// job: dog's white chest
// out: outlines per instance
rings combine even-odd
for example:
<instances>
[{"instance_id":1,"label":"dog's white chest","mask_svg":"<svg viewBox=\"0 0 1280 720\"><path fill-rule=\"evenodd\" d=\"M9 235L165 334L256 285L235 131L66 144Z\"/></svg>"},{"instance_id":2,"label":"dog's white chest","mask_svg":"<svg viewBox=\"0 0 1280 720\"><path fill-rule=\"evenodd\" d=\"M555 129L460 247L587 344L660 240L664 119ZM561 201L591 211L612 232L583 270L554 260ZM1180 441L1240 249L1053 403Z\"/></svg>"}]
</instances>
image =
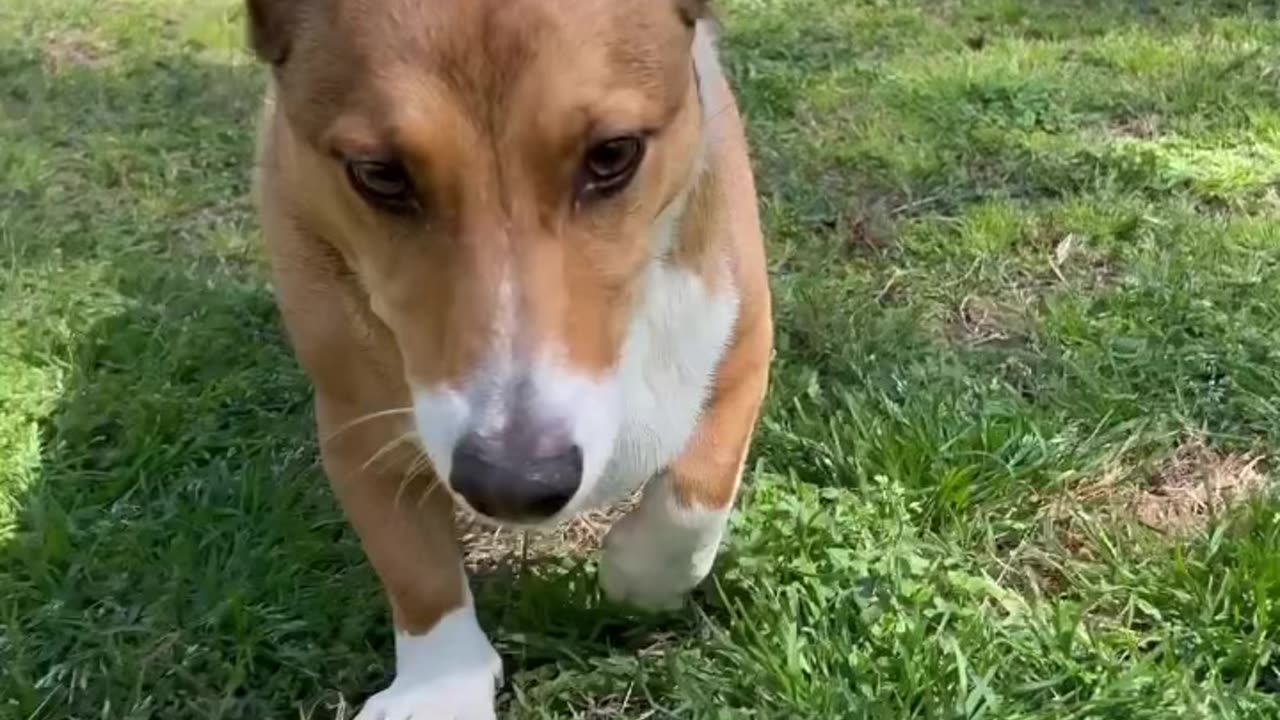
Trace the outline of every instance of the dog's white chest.
<instances>
[{"instance_id":1,"label":"dog's white chest","mask_svg":"<svg viewBox=\"0 0 1280 720\"><path fill-rule=\"evenodd\" d=\"M686 445L698 421L733 332L739 311L736 291L727 283L712 295L702 277L681 268L657 262L646 277L644 291L626 339L618 371L623 419L612 457L594 495L597 502L608 502L637 488L678 457Z\"/></svg>"}]
</instances>

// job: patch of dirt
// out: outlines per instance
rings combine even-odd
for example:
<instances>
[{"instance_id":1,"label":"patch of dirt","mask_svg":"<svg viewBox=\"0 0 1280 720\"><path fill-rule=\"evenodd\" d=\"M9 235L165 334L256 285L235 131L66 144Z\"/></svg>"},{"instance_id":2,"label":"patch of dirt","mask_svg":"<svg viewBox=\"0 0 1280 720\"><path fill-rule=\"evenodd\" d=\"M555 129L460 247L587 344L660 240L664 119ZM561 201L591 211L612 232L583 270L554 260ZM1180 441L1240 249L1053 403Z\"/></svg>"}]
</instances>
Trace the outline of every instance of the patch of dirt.
<instances>
[{"instance_id":1,"label":"patch of dirt","mask_svg":"<svg viewBox=\"0 0 1280 720\"><path fill-rule=\"evenodd\" d=\"M1235 504L1264 491L1267 480L1261 456L1249 454L1222 454L1206 445L1202 438L1197 437L1182 445L1174 454L1159 465L1148 486L1140 490L1129 503L1135 517L1146 526L1168 535L1184 536L1203 531L1212 519Z\"/></svg>"},{"instance_id":2,"label":"patch of dirt","mask_svg":"<svg viewBox=\"0 0 1280 720\"><path fill-rule=\"evenodd\" d=\"M1171 455L1157 463L1144 483L1131 483L1136 471L1113 468L1094 481L1080 485L1049 503L1046 512L1047 520L1065 523L1060 538L1071 553L1091 557L1090 543L1073 521L1077 510L1105 519L1135 519L1144 526L1170 538L1187 538L1204 531L1215 517L1239 503L1266 491L1268 487L1267 462L1263 456L1249 453L1223 453L1208 446L1202 436L1190 434Z\"/></svg>"},{"instance_id":3,"label":"patch of dirt","mask_svg":"<svg viewBox=\"0 0 1280 720\"><path fill-rule=\"evenodd\" d=\"M109 50L105 44L87 33L80 31L67 31L48 35L45 39L43 54L47 71L57 73L74 68L96 68L104 65Z\"/></svg>"},{"instance_id":4,"label":"patch of dirt","mask_svg":"<svg viewBox=\"0 0 1280 720\"><path fill-rule=\"evenodd\" d=\"M637 493L619 502L585 514L551 529L539 531L525 531L499 527L478 519L466 511L459 509L456 518L462 540L468 571L481 574L491 573L507 568L538 564L572 556L581 556L598 550L605 535L612 525L635 506L639 498Z\"/></svg>"},{"instance_id":5,"label":"patch of dirt","mask_svg":"<svg viewBox=\"0 0 1280 720\"><path fill-rule=\"evenodd\" d=\"M1269 491L1267 457L1250 453L1224 453L1208 446L1202 436L1190 433L1173 453L1146 468L1116 461L1092 481L1081 483L1049 498L1041 498L1045 505L1040 517L1043 538L1049 541L1029 541L1010 551L1000 567L1000 580L1053 595L1072 585L1069 558L1093 562L1106 552L1103 545L1135 538L1125 532L1136 525L1174 542L1189 539L1205 532L1214 519L1240 502Z\"/></svg>"}]
</instances>

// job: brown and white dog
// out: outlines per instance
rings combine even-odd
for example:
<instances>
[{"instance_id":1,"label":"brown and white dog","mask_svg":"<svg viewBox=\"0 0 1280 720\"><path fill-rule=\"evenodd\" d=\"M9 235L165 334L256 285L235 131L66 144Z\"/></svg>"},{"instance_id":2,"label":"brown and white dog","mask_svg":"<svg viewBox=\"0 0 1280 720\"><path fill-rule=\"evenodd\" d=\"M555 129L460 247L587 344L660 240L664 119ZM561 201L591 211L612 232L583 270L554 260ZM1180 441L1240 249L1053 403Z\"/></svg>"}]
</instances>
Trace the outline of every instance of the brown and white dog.
<instances>
[{"instance_id":1,"label":"brown and white dog","mask_svg":"<svg viewBox=\"0 0 1280 720\"><path fill-rule=\"evenodd\" d=\"M455 502L494 522L530 526L552 524L647 485L641 504L609 532L600 577L608 597L648 608L672 608L709 573L724 533L766 387L772 346L770 297L752 172L740 117L717 57L705 0L248 0L250 39L273 79L260 134L256 194L282 315L296 354L314 386L324 468L389 598L396 634L396 679L367 702L359 718L492 718L501 662L477 621L452 520Z\"/></svg>"}]
</instances>

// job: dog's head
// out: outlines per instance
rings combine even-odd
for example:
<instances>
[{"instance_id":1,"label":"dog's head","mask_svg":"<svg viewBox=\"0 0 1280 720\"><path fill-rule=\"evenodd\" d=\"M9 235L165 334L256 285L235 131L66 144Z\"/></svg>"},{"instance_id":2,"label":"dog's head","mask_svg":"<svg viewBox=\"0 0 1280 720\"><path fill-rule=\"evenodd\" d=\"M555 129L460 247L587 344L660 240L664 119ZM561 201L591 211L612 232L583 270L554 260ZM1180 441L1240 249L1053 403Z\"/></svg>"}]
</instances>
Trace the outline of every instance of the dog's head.
<instances>
[{"instance_id":1,"label":"dog's head","mask_svg":"<svg viewBox=\"0 0 1280 720\"><path fill-rule=\"evenodd\" d=\"M669 247L703 148L704 110L694 65L696 27L706 10L703 0L248 0L250 37L257 54L272 66L276 102L284 124L289 210L299 224L334 247L367 295L370 307L395 337L413 399L420 441L441 477L478 512L499 520L534 523L566 512L598 479L611 456L621 420L617 369L645 271Z\"/></svg>"}]
</instances>

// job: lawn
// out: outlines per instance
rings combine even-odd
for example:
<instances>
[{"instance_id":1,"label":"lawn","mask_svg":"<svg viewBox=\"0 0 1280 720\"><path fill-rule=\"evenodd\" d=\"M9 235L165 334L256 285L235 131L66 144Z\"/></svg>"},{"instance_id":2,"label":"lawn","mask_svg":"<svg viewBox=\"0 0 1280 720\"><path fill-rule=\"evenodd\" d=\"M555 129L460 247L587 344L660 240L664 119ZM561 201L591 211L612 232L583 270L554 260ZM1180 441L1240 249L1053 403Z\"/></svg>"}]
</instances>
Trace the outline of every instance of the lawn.
<instances>
[{"instance_id":1,"label":"lawn","mask_svg":"<svg viewBox=\"0 0 1280 720\"><path fill-rule=\"evenodd\" d=\"M713 578L683 613L643 618L604 604L595 586L595 555L547 547L590 545L590 527L557 539L485 538L477 602L510 673L501 698L510 718L1107 718L1280 718L1280 380L1280 28L1272 6L1235 0L724 0L725 53L749 123L769 241L779 329L775 382L730 540ZM237 0L2 0L0 25L0 719L340 718L389 678L391 638L379 589L317 466L307 386L281 338L247 192L262 75L245 51Z\"/></svg>"}]
</instances>

